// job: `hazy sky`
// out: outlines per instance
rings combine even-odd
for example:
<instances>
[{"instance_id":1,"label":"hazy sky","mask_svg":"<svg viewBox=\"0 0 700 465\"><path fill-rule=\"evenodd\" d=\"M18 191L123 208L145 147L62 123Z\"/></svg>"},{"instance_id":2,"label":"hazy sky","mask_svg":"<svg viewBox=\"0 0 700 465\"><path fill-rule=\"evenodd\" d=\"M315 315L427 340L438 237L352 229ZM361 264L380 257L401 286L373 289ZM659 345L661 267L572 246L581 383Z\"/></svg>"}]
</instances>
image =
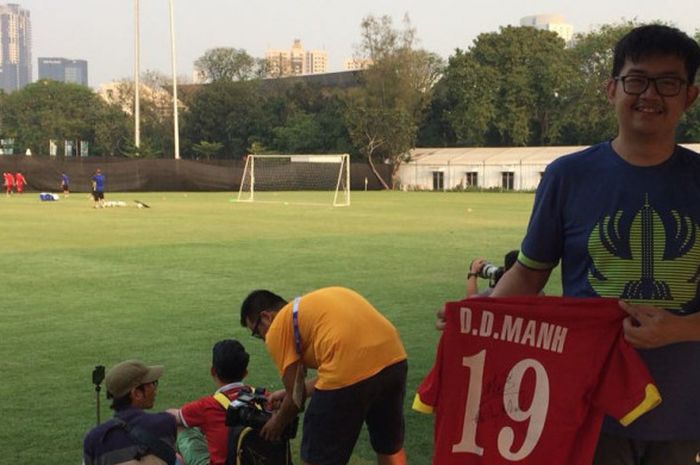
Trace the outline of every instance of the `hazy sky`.
<instances>
[{"instance_id":1,"label":"hazy sky","mask_svg":"<svg viewBox=\"0 0 700 465\"><path fill-rule=\"evenodd\" d=\"M447 58L457 48L467 49L479 33L497 31L500 26L518 25L521 17L536 14L561 14L576 32L585 32L602 24L634 19L642 21L659 20L670 22L691 35L700 28L700 0L365 0L237 0L174 0L178 74L192 77L194 61L210 48L221 46L243 48L253 56L262 57L266 48L289 48L294 38L300 38L305 49L326 49L331 71L341 70L344 59L351 57L360 39L360 21L367 15L390 15L398 27L404 14L408 13L420 39L420 46ZM101 82L130 77L133 72L133 50L134 0L0 0L0 3L17 3L31 12L33 32L33 66L36 79L38 57L62 57L88 60L90 85L96 88ZM140 0L141 24L141 68L170 72L169 0Z\"/></svg>"}]
</instances>

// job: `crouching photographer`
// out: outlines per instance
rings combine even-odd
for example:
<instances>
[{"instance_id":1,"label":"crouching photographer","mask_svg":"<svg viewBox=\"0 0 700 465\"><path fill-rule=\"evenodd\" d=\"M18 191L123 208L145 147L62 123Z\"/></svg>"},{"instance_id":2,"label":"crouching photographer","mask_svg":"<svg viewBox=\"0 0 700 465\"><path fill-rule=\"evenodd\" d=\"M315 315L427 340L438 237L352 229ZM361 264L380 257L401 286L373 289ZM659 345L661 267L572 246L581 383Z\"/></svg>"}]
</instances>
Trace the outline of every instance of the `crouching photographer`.
<instances>
[{"instance_id":1,"label":"crouching photographer","mask_svg":"<svg viewBox=\"0 0 700 465\"><path fill-rule=\"evenodd\" d=\"M226 339L217 342L212 349L212 360L210 372L216 391L210 394L182 405L179 409L168 409L169 413L174 416L179 426L177 441L178 450L187 465L243 465L254 464L264 459L264 463L279 465L291 464L291 456L289 448L289 439L295 435L291 431L288 438L274 443L260 439L257 434L272 414L265 409L268 402L265 389L253 388L244 384L243 380L248 374L249 355L239 341L232 339Z\"/></svg>"},{"instance_id":2,"label":"crouching photographer","mask_svg":"<svg viewBox=\"0 0 700 465\"><path fill-rule=\"evenodd\" d=\"M489 296L496 284L506 271L510 269L517 260L518 254L518 250L512 250L504 256L504 266L497 266L489 262L482 258L476 258L471 262L467 276L466 283L466 297L479 296ZM481 292L478 289L478 278L488 280L488 287Z\"/></svg>"}]
</instances>

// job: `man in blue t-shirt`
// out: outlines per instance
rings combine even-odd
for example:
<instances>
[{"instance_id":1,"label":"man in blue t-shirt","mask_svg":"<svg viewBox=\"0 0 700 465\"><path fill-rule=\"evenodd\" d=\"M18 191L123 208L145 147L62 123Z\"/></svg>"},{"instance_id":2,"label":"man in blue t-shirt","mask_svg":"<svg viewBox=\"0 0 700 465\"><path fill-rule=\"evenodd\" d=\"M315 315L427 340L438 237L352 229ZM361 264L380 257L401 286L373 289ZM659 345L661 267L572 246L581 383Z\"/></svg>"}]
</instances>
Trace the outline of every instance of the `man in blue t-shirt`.
<instances>
[{"instance_id":1,"label":"man in blue t-shirt","mask_svg":"<svg viewBox=\"0 0 700 465\"><path fill-rule=\"evenodd\" d=\"M63 190L64 196L66 199L69 195L69 177L64 171L61 175L61 189Z\"/></svg>"},{"instance_id":2,"label":"man in blue t-shirt","mask_svg":"<svg viewBox=\"0 0 700 465\"><path fill-rule=\"evenodd\" d=\"M530 221L516 265L499 281L492 296L533 295L541 290L561 259L563 294L576 297L599 296L620 298L620 307L629 314L623 325L626 339L639 350L661 392L662 404L626 429L606 420L596 454L595 465L677 465L694 463L700 448L700 318L700 155L675 144L675 133L680 119L700 92L693 81L700 62L700 46L677 28L651 24L633 29L615 45L612 75L607 84L607 96L616 114L618 133L614 139L556 160L547 169L538 189Z\"/></svg>"},{"instance_id":3,"label":"man in blue t-shirt","mask_svg":"<svg viewBox=\"0 0 700 465\"><path fill-rule=\"evenodd\" d=\"M95 173L91 178L92 184L92 195L95 203L94 207L97 208L104 207L104 176L99 168L98 168Z\"/></svg>"}]
</instances>

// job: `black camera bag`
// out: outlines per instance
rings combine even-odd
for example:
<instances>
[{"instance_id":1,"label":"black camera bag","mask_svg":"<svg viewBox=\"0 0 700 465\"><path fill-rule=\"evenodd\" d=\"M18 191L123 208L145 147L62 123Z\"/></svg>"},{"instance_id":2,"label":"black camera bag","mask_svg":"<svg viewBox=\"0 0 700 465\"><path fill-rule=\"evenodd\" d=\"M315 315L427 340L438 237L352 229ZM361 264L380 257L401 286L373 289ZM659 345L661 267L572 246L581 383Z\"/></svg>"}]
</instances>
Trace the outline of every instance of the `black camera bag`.
<instances>
[{"instance_id":1,"label":"black camera bag","mask_svg":"<svg viewBox=\"0 0 700 465\"><path fill-rule=\"evenodd\" d=\"M225 465L293 465L291 453L290 440L286 439L278 441L268 441L259 436L259 431L248 426L238 425L228 427L228 447ZM230 405L230 400L223 395L214 395L215 399L227 410L232 407Z\"/></svg>"}]
</instances>

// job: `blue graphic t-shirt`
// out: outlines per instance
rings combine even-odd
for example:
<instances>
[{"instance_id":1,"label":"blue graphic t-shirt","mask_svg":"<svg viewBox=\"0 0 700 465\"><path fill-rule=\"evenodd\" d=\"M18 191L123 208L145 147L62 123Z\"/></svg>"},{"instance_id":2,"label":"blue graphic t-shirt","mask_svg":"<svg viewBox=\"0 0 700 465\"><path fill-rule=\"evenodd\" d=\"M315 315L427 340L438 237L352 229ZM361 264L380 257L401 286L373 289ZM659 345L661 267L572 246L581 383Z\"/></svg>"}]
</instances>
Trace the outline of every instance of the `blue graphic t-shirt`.
<instances>
[{"instance_id":1,"label":"blue graphic t-shirt","mask_svg":"<svg viewBox=\"0 0 700 465\"><path fill-rule=\"evenodd\" d=\"M605 142L559 159L548 166L538 189L532 214L519 259L523 265L536 269L551 269L561 260L563 295L575 297L603 296L620 298L630 302L651 304L682 315L700 311L700 155L679 146L667 161L654 167L639 167L628 164ZM700 411L700 343L679 343L657 349L640 351L659 387L664 402L626 429L608 421L604 426L605 431L641 439L699 439L697 424Z\"/></svg>"}]
</instances>

